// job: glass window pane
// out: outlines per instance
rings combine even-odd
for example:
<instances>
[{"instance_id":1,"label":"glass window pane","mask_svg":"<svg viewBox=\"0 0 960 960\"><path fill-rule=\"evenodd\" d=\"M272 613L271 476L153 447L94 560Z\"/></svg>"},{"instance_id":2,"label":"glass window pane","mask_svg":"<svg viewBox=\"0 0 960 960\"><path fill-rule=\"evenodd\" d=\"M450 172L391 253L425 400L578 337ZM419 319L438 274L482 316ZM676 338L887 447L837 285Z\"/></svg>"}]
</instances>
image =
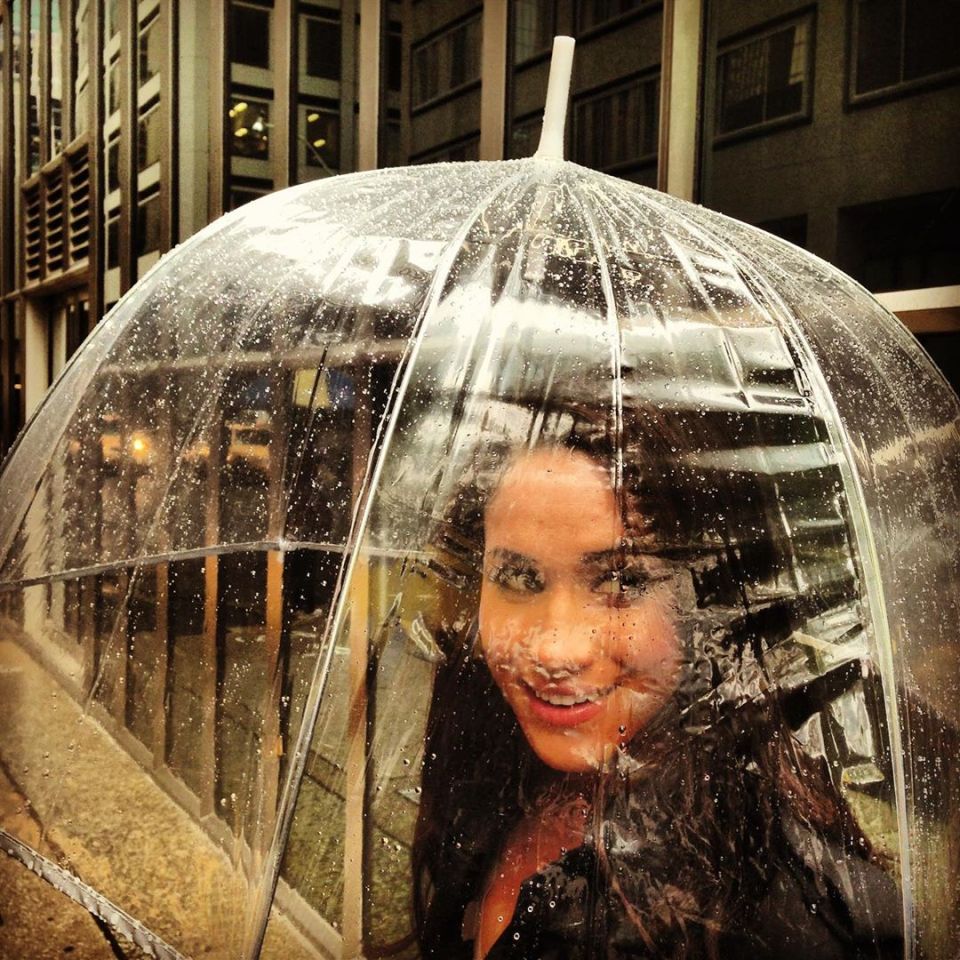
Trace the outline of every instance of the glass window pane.
<instances>
[{"instance_id":1,"label":"glass window pane","mask_svg":"<svg viewBox=\"0 0 960 960\"><path fill-rule=\"evenodd\" d=\"M717 81L718 97L717 133L724 134L758 126L767 122L804 115L809 66L808 53L809 21L804 20L736 46L719 56Z\"/></svg>"},{"instance_id":2,"label":"glass window pane","mask_svg":"<svg viewBox=\"0 0 960 960\"><path fill-rule=\"evenodd\" d=\"M413 54L413 77L414 105L423 104L480 77L480 51L481 19L476 17L451 29L440 36L414 49Z\"/></svg>"},{"instance_id":3,"label":"glass window pane","mask_svg":"<svg viewBox=\"0 0 960 960\"><path fill-rule=\"evenodd\" d=\"M575 104L574 113L574 145L571 159L598 170L620 169L646 163L655 165L657 149L659 118L659 77L654 76L636 80L603 94L589 97Z\"/></svg>"},{"instance_id":4,"label":"glass window pane","mask_svg":"<svg viewBox=\"0 0 960 960\"><path fill-rule=\"evenodd\" d=\"M148 199L141 201L138 208L135 251L135 255L139 257L151 252L158 251L161 245L160 230L160 222L161 210L159 194L155 194Z\"/></svg>"},{"instance_id":5,"label":"glass window pane","mask_svg":"<svg viewBox=\"0 0 960 960\"><path fill-rule=\"evenodd\" d=\"M577 23L579 31L585 31L640 7L650 0L577 0Z\"/></svg>"},{"instance_id":6,"label":"glass window pane","mask_svg":"<svg viewBox=\"0 0 960 960\"><path fill-rule=\"evenodd\" d=\"M163 51L162 35L159 17L155 17L146 27L142 27L138 42L138 58L139 82L141 86L161 71Z\"/></svg>"},{"instance_id":7,"label":"glass window pane","mask_svg":"<svg viewBox=\"0 0 960 960\"><path fill-rule=\"evenodd\" d=\"M306 43L305 68L307 76L339 81L341 72L341 35L340 22L310 16L305 17Z\"/></svg>"},{"instance_id":8,"label":"glass window pane","mask_svg":"<svg viewBox=\"0 0 960 960\"><path fill-rule=\"evenodd\" d=\"M241 99L233 97L228 114L232 130L231 145L231 155L259 159L270 159L270 106L267 102L248 99Z\"/></svg>"},{"instance_id":9,"label":"glass window pane","mask_svg":"<svg viewBox=\"0 0 960 960\"><path fill-rule=\"evenodd\" d=\"M107 269L112 269L119 266L119 217L117 216L107 220L106 241L106 265Z\"/></svg>"},{"instance_id":10,"label":"glass window pane","mask_svg":"<svg viewBox=\"0 0 960 960\"><path fill-rule=\"evenodd\" d=\"M233 62L265 69L270 68L270 26L271 12L262 8L233 3L230 9L230 57Z\"/></svg>"},{"instance_id":11,"label":"glass window pane","mask_svg":"<svg viewBox=\"0 0 960 960\"><path fill-rule=\"evenodd\" d=\"M855 70L854 89L856 93L866 93L899 83L901 72L901 31L900 0L858 0L855 40L854 65Z\"/></svg>"},{"instance_id":12,"label":"glass window pane","mask_svg":"<svg viewBox=\"0 0 960 960\"><path fill-rule=\"evenodd\" d=\"M904 80L908 81L920 78L933 76L960 68L960 11L955 3L945 3L941 0L904 0Z\"/></svg>"},{"instance_id":13,"label":"glass window pane","mask_svg":"<svg viewBox=\"0 0 960 960\"><path fill-rule=\"evenodd\" d=\"M402 86L403 47L402 24L391 22L386 44L386 66L385 70L387 90L394 92L399 92Z\"/></svg>"},{"instance_id":14,"label":"glass window pane","mask_svg":"<svg viewBox=\"0 0 960 960\"><path fill-rule=\"evenodd\" d=\"M120 0L107 0L104 6L104 23L105 37L109 39L120 30L119 15Z\"/></svg>"},{"instance_id":15,"label":"glass window pane","mask_svg":"<svg viewBox=\"0 0 960 960\"><path fill-rule=\"evenodd\" d=\"M51 156L59 154L63 148L63 40L61 30L61 0L52 0L49 11L50 75L49 106L50 140Z\"/></svg>"},{"instance_id":16,"label":"glass window pane","mask_svg":"<svg viewBox=\"0 0 960 960\"><path fill-rule=\"evenodd\" d=\"M107 111L108 115L114 113L119 109L120 101L120 86L121 80L119 59L115 59L108 68L107 81Z\"/></svg>"},{"instance_id":17,"label":"glass window pane","mask_svg":"<svg viewBox=\"0 0 960 960\"><path fill-rule=\"evenodd\" d=\"M28 175L35 173L39 170L41 162L40 121L39 115L41 90L40 73L41 34L40 27L40 0L28 0L28 20L29 24L28 53L27 126L27 169Z\"/></svg>"},{"instance_id":18,"label":"glass window pane","mask_svg":"<svg viewBox=\"0 0 960 960\"><path fill-rule=\"evenodd\" d=\"M512 21L512 51L514 63L520 63L539 53L549 50L555 33L555 0L518 0L510 6Z\"/></svg>"},{"instance_id":19,"label":"glass window pane","mask_svg":"<svg viewBox=\"0 0 960 960\"><path fill-rule=\"evenodd\" d=\"M89 11L89 3L85 3L76 9L72 36L73 66L72 84L73 96L72 137L76 138L87 129L87 123L89 71L87 35Z\"/></svg>"},{"instance_id":20,"label":"glass window pane","mask_svg":"<svg viewBox=\"0 0 960 960\"><path fill-rule=\"evenodd\" d=\"M107 192L109 193L119 189L119 137L112 138L107 146L107 163L106 186Z\"/></svg>"},{"instance_id":21,"label":"glass window pane","mask_svg":"<svg viewBox=\"0 0 960 960\"><path fill-rule=\"evenodd\" d=\"M159 105L155 105L139 122L138 133L138 171L142 172L161 159L162 132L161 119L162 115Z\"/></svg>"},{"instance_id":22,"label":"glass window pane","mask_svg":"<svg viewBox=\"0 0 960 960\"><path fill-rule=\"evenodd\" d=\"M273 186L268 182L253 184L241 182L239 178L233 178L230 193L230 204L229 209L234 209L271 192Z\"/></svg>"},{"instance_id":23,"label":"glass window pane","mask_svg":"<svg viewBox=\"0 0 960 960\"><path fill-rule=\"evenodd\" d=\"M339 114L308 108L304 112L304 138L305 160L307 165L336 171L339 167L339 137L340 119Z\"/></svg>"}]
</instances>

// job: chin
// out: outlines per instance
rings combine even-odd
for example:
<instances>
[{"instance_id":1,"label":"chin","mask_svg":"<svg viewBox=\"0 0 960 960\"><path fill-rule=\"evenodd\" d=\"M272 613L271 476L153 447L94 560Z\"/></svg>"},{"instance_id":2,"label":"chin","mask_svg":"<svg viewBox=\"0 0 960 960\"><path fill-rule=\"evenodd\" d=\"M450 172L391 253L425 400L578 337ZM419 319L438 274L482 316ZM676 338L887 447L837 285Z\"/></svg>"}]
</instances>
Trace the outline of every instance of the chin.
<instances>
[{"instance_id":1,"label":"chin","mask_svg":"<svg viewBox=\"0 0 960 960\"><path fill-rule=\"evenodd\" d=\"M548 767L562 773L583 774L602 770L606 765L607 760L616 752L616 745L599 745L594 742L578 743L570 737L571 742L552 742L557 738L557 734L544 734L539 731L524 731L528 743L541 761Z\"/></svg>"}]
</instances>

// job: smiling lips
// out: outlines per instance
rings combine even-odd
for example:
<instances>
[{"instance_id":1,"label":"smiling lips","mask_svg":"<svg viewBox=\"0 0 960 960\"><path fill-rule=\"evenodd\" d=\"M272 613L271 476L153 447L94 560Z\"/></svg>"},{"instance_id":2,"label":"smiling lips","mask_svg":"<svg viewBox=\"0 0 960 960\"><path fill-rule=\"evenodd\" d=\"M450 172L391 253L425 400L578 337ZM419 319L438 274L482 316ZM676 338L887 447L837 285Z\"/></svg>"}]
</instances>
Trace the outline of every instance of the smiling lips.
<instances>
[{"instance_id":1,"label":"smiling lips","mask_svg":"<svg viewBox=\"0 0 960 960\"><path fill-rule=\"evenodd\" d=\"M523 682L522 689L526 696L531 714L541 721L549 725L559 727L574 727L585 723L600 713L604 708L604 701L615 687L609 687L589 692L579 691L562 688L551 688L539 690L528 684Z\"/></svg>"}]
</instances>

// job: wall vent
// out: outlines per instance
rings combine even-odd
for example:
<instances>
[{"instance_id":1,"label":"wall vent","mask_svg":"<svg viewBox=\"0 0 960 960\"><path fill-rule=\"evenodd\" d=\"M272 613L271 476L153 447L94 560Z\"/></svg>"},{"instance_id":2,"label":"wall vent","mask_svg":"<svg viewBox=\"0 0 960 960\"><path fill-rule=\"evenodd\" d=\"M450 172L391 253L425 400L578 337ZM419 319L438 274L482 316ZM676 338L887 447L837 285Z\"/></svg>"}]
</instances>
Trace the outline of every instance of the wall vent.
<instances>
[{"instance_id":1,"label":"wall vent","mask_svg":"<svg viewBox=\"0 0 960 960\"><path fill-rule=\"evenodd\" d=\"M43 244L43 209L40 183L37 183L24 191L23 201L24 219L24 256L25 281L30 282L41 279L43 268L42 248Z\"/></svg>"},{"instance_id":2,"label":"wall vent","mask_svg":"<svg viewBox=\"0 0 960 960\"><path fill-rule=\"evenodd\" d=\"M88 149L85 145L82 149L68 157L67 177L68 187L68 213L69 261L71 265L86 260L89 255L90 233L90 173Z\"/></svg>"}]
</instances>

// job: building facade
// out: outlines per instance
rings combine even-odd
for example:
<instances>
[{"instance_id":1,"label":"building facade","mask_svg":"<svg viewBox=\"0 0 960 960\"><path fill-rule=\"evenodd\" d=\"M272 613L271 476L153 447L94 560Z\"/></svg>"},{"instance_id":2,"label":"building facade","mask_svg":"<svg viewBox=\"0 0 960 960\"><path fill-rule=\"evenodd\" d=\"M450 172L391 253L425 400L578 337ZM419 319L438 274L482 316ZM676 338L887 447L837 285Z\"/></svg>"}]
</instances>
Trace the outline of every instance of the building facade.
<instances>
[{"instance_id":1,"label":"building facade","mask_svg":"<svg viewBox=\"0 0 960 960\"><path fill-rule=\"evenodd\" d=\"M948 4L774 1L667 4L653 0L532 0L395 0L378 4L354 0L8 0L0 6L0 194L3 222L0 232L0 395L2 448L6 449L66 362L98 320L165 251L229 209L285 185L377 165L477 159L488 158L528 156L536 147L552 35L565 32L579 39L567 136L569 158L652 187L666 186L667 165L686 155L690 197L794 241L852 274L899 312L956 383L955 332L959 323L960 244L953 226L960 194L960 38ZM690 137L680 143L660 107L682 86L695 92L685 102ZM692 68L671 55L674 7L683 13L683 43L700 51ZM366 158L360 156L363 123L370 131ZM361 103L363 77L374 93Z\"/></svg>"}]
</instances>

